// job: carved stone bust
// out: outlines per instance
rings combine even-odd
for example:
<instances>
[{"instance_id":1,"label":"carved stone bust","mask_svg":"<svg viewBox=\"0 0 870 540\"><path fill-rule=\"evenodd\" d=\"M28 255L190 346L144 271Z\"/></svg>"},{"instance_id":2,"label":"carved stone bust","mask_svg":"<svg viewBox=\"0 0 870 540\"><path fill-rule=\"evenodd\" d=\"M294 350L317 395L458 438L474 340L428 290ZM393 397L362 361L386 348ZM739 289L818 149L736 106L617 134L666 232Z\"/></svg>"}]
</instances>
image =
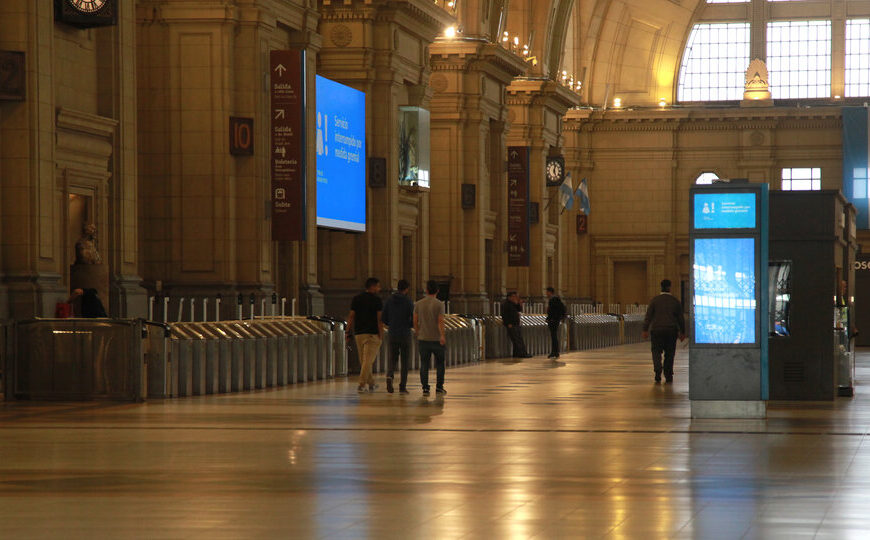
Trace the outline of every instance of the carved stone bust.
<instances>
[{"instance_id":1,"label":"carved stone bust","mask_svg":"<svg viewBox=\"0 0 870 540\"><path fill-rule=\"evenodd\" d=\"M82 235L75 244L75 249L76 255L75 264L90 265L95 265L102 264L102 259L97 249L96 242L96 234L97 230L95 224L91 223L84 226L82 231Z\"/></svg>"}]
</instances>

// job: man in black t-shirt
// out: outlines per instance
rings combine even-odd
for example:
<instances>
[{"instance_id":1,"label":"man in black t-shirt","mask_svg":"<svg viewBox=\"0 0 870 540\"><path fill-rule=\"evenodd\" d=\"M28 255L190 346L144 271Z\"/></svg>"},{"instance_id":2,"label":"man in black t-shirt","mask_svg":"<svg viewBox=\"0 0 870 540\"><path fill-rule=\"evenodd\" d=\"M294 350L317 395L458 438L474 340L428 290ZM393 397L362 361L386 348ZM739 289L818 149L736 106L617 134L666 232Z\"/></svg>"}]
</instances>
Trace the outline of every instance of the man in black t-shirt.
<instances>
[{"instance_id":1,"label":"man in black t-shirt","mask_svg":"<svg viewBox=\"0 0 870 540\"><path fill-rule=\"evenodd\" d=\"M381 288L378 278L369 278L365 284L365 291L353 298L350 313L348 319L348 340L352 332L355 337L361 368L359 381L358 392L365 392L368 385L368 392L373 392L377 386L372 375L372 367L379 351L383 335L383 326L382 319L383 303L378 294Z\"/></svg>"}]
</instances>

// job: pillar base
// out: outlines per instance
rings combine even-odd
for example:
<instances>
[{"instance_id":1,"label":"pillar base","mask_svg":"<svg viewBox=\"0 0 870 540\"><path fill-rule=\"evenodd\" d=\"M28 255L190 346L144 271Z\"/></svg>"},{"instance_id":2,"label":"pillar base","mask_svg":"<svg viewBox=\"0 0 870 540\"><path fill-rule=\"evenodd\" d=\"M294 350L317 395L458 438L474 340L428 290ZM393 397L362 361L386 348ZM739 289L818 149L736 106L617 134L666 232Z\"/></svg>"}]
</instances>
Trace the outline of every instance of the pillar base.
<instances>
[{"instance_id":1,"label":"pillar base","mask_svg":"<svg viewBox=\"0 0 870 540\"><path fill-rule=\"evenodd\" d=\"M691 400L691 418L696 419L762 419L766 418L766 401L757 401Z\"/></svg>"}]
</instances>

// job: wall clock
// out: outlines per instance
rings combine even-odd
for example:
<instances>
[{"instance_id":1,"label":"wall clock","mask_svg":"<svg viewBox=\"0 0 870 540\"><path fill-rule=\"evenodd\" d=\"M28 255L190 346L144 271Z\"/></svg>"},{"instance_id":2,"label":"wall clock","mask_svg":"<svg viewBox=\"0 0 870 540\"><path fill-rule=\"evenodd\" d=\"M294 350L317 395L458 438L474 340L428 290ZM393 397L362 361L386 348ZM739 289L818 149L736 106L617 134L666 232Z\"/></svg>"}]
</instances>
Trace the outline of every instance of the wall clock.
<instances>
[{"instance_id":1,"label":"wall clock","mask_svg":"<svg viewBox=\"0 0 870 540\"><path fill-rule=\"evenodd\" d=\"M559 186L564 180L565 169L564 158L560 156L552 156L547 158L546 167L546 186Z\"/></svg>"},{"instance_id":2,"label":"wall clock","mask_svg":"<svg viewBox=\"0 0 870 540\"><path fill-rule=\"evenodd\" d=\"M117 0L55 0L55 20L79 28L86 28L115 25L117 20Z\"/></svg>"}]
</instances>

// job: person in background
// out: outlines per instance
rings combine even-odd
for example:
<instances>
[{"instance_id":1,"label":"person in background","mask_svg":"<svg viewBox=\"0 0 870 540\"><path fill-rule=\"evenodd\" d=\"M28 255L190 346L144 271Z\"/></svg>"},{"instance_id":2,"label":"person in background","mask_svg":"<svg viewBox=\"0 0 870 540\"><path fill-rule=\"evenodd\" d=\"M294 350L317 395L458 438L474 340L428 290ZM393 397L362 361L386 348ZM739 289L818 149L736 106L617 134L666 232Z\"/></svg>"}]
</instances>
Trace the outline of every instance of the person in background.
<instances>
[{"instance_id":1,"label":"person in background","mask_svg":"<svg viewBox=\"0 0 870 540\"><path fill-rule=\"evenodd\" d=\"M85 288L81 297L81 317L86 318L106 318L108 316L103 304L98 296L96 289L90 288Z\"/></svg>"},{"instance_id":2,"label":"person in background","mask_svg":"<svg viewBox=\"0 0 870 540\"><path fill-rule=\"evenodd\" d=\"M406 387L409 368L411 360L411 331L413 323L414 304L408 296L410 285L407 280L401 279L397 285L397 291L385 302L382 319L389 331L390 356L386 380L386 388L389 393L394 393L393 378L397 363L401 356L401 371L399 387L399 394L408 394Z\"/></svg>"},{"instance_id":3,"label":"person in background","mask_svg":"<svg viewBox=\"0 0 870 540\"><path fill-rule=\"evenodd\" d=\"M680 301L670 294L671 286L671 281L666 279L661 281L661 293L650 301L644 321L642 335L644 339L650 338L655 378L655 382L660 382L663 371L667 383L673 382L673 366L677 339L685 340L685 324L682 305ZM662 365L662 353L664 353L664 365Z\"/></svg>"},{"instance_id":4,"label":"person in background","mask_svg":"<svg viewBox=\"0 0 870 540\"><path fill-rule=\"evenodd\" d=\"M378 278L370 277L365 281L365 291L353 298L347 324L348 330L352 329L356 343L361 366L358 389L358 393L364 393L368 385L368 392L373 392L377 388L372 373L372 366L378 354L382 340L383 332L383 324L382 319L383 303L378 294L381 288ZM350 339L350 331L346 339Z\"/></svg>"},{"instance_id":5,"label":"person in background","mask_svg":"<svg viewBox=\"0 0 870 540\"><path fill-rule=\"evenodd\" d=\"M549 300L546 319L551 338L551 352L548 358L556 359L560 357L559 329L563 320L567 314L567 310L564 304L559 297L555 295L555 289L552 287L546 287L546 294Z\"/></svg>"},{"instance_id":6,"label":"person in background","mask_svg":"<svg viewBox=\"0 0 870 540\"><path fill-rule=\"evenodd\" d=\"M513 346L513 358L531 358L527 351L520 329L521 321L520 314L522 310L522 303L516 291L511 291L502 305L502 320Z\"/></svg>"},{"instance_id":7,"label":"person in background","mask_svg":"<svg viewBox=\"0 0 870 540\"><path fill-rule=\"evenodd\" d=\"M445 305L437 298L438 288L436 281L429 280L426 285L427 296L415 303L413 320L421 358L420 378L424 396L429 396L430 390L428 379L431 356L435 356L436 378L436 394L445 395L446 391L444 387L445 377L445 348L446 340L444 319L445 315Z\"/></svg>"}]
</instances>

